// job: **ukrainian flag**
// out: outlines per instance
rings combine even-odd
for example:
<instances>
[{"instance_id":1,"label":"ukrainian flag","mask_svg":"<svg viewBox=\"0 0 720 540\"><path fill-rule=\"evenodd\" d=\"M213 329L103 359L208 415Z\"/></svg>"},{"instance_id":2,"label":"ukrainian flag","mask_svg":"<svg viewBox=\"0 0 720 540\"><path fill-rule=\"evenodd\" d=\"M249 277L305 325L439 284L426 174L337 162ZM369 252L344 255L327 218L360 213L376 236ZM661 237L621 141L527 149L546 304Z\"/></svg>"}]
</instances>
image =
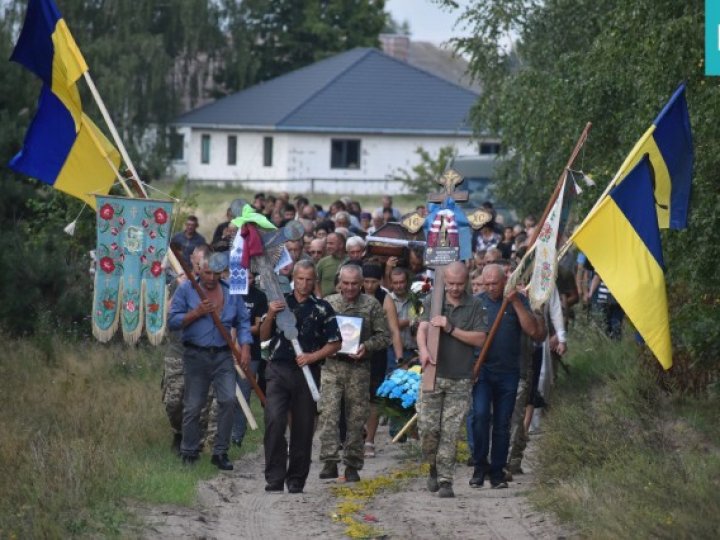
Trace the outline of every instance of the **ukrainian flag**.
<instances>
[{"instance_id":1,"label":"ukrainian flag","mask_svg":"<svg viewBox=\"0 0 720 540\"><path fill-rule=\"evenodd\" d=\"M21 151L11 160L10 167L15 171L34 177L95 207L94 193L107 194L115 179L120 160L118 152L89 118L82 111L82 104L76 83L88 67L53 0L29 0L24 25L11 58L37 75L44 83L38 103L38 111L30 126Z\"/></svg>"},{"instance_id":2,"label":"ukrainian flag","mask_svg":"<svg viewBox=\"0 0 720 540\"><path fill-rule=\"evenodd\" d=\"M693 164L693 150L691 130L685 94L684 82L678 88L650 127L636 144L618 171L613 182L618 185L644 156L648 155L655 173L654 197L659 228L682 229L687 227L688 212L691 190L691 183Z\"/></svg>"},{"instance_id":3,"label":"ukrainian flag","mask_svg":"<svg viewBox=\"0 0 720 540\"><path fill-rule=\"evenodd\" d=\"M656 212L656 203L653 191L653 170L650 156L644 155L618 185L614 187L593 212L578 229L571 239L587 257L663 367L668 370L672 365L672 353L662 251Z\"/></svg>"}]
</instances>

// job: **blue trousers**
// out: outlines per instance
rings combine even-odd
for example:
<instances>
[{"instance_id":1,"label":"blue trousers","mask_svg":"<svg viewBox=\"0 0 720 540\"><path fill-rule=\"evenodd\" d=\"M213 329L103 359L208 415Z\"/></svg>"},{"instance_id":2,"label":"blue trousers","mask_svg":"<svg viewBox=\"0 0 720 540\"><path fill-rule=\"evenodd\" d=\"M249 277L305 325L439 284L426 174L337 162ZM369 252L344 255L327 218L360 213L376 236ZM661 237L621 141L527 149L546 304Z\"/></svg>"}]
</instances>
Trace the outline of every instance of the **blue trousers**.
<instances>
[{"instance_id":1,"label":"blue trousers","mask_svg":"<svg viewBox=\"0 0 720 540\"><path fill-rule=\"evenodd\" d=\"M218 409L217 420L217 431L212 455L227 454L232 426L235 377L232 355L229 350L213 352L186 347L183 355L184 377L183 415L181 453L185 456L198 456L200 448L200 413L207 400L210 384L214 386Z\"/></svg>"},{"instance_id":2,"label":"blue trousers","mask_svg":"<svg viewBox=\"0 0 720 540\"><path fill-rule=\"evenodd\" d=\"M489 473L491 482L501 482L504 476L503 469L507 462L510 438L510 425L515 402L519 379L519 372L494 372L482 367L478 379L473 388L472 419L472 452L476 469ZM492 433L490 428L492 418ZM488 453L490 457L488 462Z\"/></svg>"},{"instance_id":3,"label":"blue trousers","mask_svg":"<svg viewBox=\"0 0 720 540\"><path fill-rule=\"evenodd\" d=\"M247 420L236 398L234 401L234 411L232 433L232 441L241 443L244 438L247 428ZM249 405L252 392L252 387L251 382L247 379L242 379L236 370L236 381L245 399ZM257 374L260 362L259 360L253 360L250 364L250 369L253 374Z\"/></svg>"}]
</instances>

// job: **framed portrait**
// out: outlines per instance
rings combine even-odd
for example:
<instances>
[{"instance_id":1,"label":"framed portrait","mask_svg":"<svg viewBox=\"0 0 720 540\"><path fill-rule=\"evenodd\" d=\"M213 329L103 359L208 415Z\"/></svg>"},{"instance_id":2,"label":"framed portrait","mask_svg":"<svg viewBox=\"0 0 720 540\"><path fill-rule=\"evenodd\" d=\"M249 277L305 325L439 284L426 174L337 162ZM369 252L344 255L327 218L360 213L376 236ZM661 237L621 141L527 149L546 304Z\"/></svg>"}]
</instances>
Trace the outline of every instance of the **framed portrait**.
<instances>
[{"instance_id":1,"label":"framed portrait","mask_svg":"<svg viewBox=\"0 0 720 540\"><path fill-rule=\"evenodd\" d=\"M342 347L339 352L341 354L356 354L359 349L363 318L359 317L341 315L337 315L336 319L338 324L342 339Z\"/></svg>"}]
</instances>

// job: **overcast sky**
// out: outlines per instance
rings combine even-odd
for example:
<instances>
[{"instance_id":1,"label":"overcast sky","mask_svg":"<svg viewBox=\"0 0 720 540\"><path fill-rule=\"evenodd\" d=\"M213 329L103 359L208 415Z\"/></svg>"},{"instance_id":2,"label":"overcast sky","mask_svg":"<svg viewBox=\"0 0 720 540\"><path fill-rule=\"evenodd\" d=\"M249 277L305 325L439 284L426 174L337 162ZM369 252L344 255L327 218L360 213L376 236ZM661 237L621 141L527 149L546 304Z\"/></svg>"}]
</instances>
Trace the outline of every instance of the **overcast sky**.
<instances>
[{"instance_id":1,"label":"overcast sky","mask_svg":"<svg viewBox=\"0 0 720 540\"><path fill-rule=\"evenodd\" d=\"M463 6L467 5L470 0L455 0L461 7L457 10L448 11L439 7L437 3L430 0L386 0L386 8L398 22L409 21L412 41L428 41L439 44L451 38L468 34L462 29L462 24L455 26L455 23L463 10Z\"/></svg>"}]
</instances>

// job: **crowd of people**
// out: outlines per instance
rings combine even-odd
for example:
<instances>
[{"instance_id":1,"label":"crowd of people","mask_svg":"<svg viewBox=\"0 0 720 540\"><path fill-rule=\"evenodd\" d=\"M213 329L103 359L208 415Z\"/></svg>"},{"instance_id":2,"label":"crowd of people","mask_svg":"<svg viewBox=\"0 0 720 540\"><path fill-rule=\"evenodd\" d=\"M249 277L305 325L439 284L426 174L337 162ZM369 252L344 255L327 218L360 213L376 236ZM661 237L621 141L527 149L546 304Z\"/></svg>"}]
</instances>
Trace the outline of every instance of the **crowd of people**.
<instances>
[{"instance_id":1,"label":"crowd of people","mask_svg":"<svg viewBox=\"0 0 720 540\"><path fill-rule=\"evenodd\" d=\"M250 205L278 227L297 219L305 229L302 239L285 242L291 262L278 272L284 298L267 301L261 281L252 274L247 295L231 295L223 277L228 269L228 252L237 233L232 206L209 242L198 232L198 219L190 215L172 242L192 267L194 284L183 276L175 278L168 322L170 333L163 384L163 399L174 434L173 447L187 466L196 462L204 445L211 446L211 462L223 470L234 469L227 453L231 444L242 445L247 421L235 398L236 383L247 401L251 398L251 382L234 371L232 350L211 318L213 311L236 341L239 359L266 395L264 440L266 491L302 492L310 471L313 436L318 430L320 479L338 479L342 462L346 482L358 482L365 459L375 458L375 440L381 413L373 398L384 377L398 367L434 365L437 374L434 390L422 392L417 402L419 439L424 460L430 465L427 488L441 497L452 497L457 442L465 425L473 470L470 486L507 487L514 474L522 474L522 458L535 413L549 398L549 386L567 349L567 325L575 302L596 303L602 282L585 262L569 255L560 263L556 289L543 311L533 312L521 290L504 295L506 280L525 253L537 225L532 215L517 224L505 224L499 215L472 236L472 259L450 264L444 271L444 298L431 317L431 294L434 272L425 266L422 251L405 247L400 256L377 256L367 249L365 237L402 216L388 195L373 212L363 211L359 203L345 197L334 202L325 210L305 197L257 193ZM337 316L361 320L357 349L344 352ZM502 308L504 313L478 373L472 371L490 328ZM277 318L287 310L294 315L300 349L289 340ZM322 395L316 405L302 368L308 368ZM437 356L430 350L429 339L432 330L439 331ZM614 337L620 331L615 312L608 328ZM401 427L390 422L391 436ZM424 216L425 207L414 208Z\"/></svg>"}]
</instances>

